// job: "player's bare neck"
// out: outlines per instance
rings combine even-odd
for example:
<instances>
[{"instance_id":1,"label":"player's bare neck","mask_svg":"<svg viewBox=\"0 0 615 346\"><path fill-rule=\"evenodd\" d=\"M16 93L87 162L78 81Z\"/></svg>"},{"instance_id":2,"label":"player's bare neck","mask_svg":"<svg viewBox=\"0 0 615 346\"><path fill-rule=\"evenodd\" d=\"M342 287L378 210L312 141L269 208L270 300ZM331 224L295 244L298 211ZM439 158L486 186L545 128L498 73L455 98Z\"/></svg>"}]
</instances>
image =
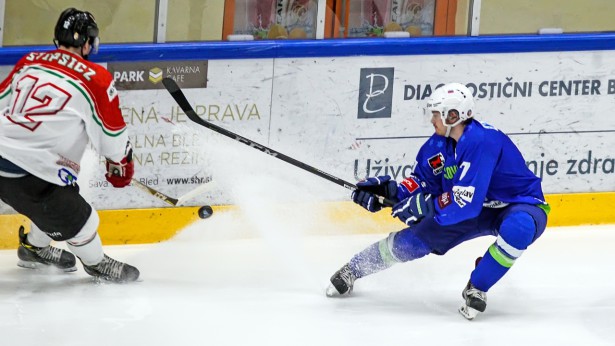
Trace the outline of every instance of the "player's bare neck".
<instances>
[{"instance_id":1,"label":"player's bare neck","mask_svg":"<svg viewBox=\"0 0 615 346\"><path fill-rule=\"evenodd\" d=\"M68 51L72 53L76 54L82 57L81 48L73 47L59 46L59 49L62 50Z\"/></svg>"},{"instance_id":2,"label":"player's bare neck","mask_svg":"<svg viewBox=\"0 0 615 346\"><path fill-rule=\"evenodd\" d=\"M461 124L458 124L458 125L452 128L450 133L449 136L451 138L455 140L455 142L458 142L459 139L462 135L464 131L465 125Z\"/></svg>"}]
</instances>

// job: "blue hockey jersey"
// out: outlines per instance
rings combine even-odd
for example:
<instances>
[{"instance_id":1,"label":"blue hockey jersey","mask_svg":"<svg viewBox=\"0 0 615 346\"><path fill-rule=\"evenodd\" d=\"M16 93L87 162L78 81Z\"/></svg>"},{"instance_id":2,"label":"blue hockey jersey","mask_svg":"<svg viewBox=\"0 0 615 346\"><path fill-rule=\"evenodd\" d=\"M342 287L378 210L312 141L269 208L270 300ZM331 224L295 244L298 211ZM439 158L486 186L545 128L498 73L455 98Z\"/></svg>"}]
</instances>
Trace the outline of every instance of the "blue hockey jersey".
<instances>
[{"instance_id":1,"label":"blue hockey jersey","mask_svg":"<svg viewBox=\"0 0 615 346\"><path fill-rule=\"evenodd\" d=\"M483 207L499 208L512 203L520 203L536 205L545 203L540 181L527 167L523 156L507 135L487 124L472 120L471 124L467 125L457 144L453 139L434 134L419 150L413 174L421 183L421 190L432 195L435 200L435 219L440 225L451 225L478 216Z\"/></svg>"}]
</instances>

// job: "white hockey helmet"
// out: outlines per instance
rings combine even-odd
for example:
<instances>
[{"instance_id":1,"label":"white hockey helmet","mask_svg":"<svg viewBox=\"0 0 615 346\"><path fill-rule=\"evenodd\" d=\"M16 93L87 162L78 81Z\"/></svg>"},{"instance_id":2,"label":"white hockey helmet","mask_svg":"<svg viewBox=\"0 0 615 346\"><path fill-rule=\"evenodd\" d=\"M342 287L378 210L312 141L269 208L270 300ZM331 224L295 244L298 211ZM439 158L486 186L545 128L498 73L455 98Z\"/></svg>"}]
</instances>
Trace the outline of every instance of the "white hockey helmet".
<instances>
[{"instance_id":1,"label":"white hockey helmet","mask_svg":"<svg viewBox=\"0 0 615 346\"><path fill-rule=\"evenodd\" d=\"M448 83L436 89L428 100L426 108L430 114L434 111L439 112L443 123L447 128L446 137L448 137L452 128L466 120L473 117L474 101L471 91L464 85L459 83ZM456 122L449 124L446 121L451 111L457 111L459 118Z\"/></svg>"}]
</instances>

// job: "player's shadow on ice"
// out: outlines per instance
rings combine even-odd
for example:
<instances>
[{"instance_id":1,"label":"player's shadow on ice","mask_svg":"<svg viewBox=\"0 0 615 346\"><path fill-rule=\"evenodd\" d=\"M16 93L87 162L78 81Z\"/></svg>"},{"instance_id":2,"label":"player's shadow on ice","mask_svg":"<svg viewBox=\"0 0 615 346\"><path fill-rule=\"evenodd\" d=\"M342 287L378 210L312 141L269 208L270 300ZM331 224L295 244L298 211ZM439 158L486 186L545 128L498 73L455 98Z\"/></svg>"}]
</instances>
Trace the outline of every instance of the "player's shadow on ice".
<instances>
[{"instance_id":1,"label":"player's shadow on ice","mask_svg":"<svg viewBox=\"0 0 615 346\"><path fill-rule=\"evenodd\" d=\"M435 321L444 321L468 323L457 311L463 302L459 291L433 292L410 290L405 291L396 289L391 291L384 288L364 287L362 289L353 291L352 296L337 298L327 298L335 311L347 312L359 316L363 314L390 316L409 320L431 318ZM505 320L516 314L514 311L510 312L494 306L476 318L474 322L483 321L488 322ZM518 314L523 314L522 308Z\"/></svg>"},{"instance_id":2,"label":"player's shadow on ice","mask_svg":"<svg viewBox=\"0 0 615 346\"><path fill-rule=\"evenodd\" d=\"M67 273L57 269L52 268L38 269L17 268L3 272L3 276L0 280L0 293L4 294L31 295L54 293L60 292L64 294L76 290L81 291L90 287L94 287L102 285L122 285L124 284L113 283L92 277L81 271L82 269L78 267L77 272L73 272Z\"/></svg>"}]
</instances>

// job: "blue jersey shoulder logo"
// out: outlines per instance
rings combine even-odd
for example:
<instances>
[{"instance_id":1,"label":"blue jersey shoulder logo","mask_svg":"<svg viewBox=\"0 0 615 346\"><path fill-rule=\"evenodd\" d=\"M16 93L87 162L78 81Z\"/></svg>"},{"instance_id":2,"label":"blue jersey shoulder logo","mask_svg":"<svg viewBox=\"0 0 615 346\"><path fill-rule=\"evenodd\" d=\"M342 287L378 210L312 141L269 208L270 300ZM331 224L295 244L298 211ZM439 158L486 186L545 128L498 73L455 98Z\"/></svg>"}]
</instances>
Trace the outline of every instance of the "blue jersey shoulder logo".
<instances>
[{"instance_id":1,"label":"blue jersey shoulder logo","mask_svg":"<svg viewBox=\"0 0 615 346\"><path fill-rule=\"evenodd\" d=\"M444 169L445 163L444 155L441 152L429 158L428 161L429 166L432 168L434 175L438 175L442 173L443 169Z\"/></svg>"}]
</instances>

